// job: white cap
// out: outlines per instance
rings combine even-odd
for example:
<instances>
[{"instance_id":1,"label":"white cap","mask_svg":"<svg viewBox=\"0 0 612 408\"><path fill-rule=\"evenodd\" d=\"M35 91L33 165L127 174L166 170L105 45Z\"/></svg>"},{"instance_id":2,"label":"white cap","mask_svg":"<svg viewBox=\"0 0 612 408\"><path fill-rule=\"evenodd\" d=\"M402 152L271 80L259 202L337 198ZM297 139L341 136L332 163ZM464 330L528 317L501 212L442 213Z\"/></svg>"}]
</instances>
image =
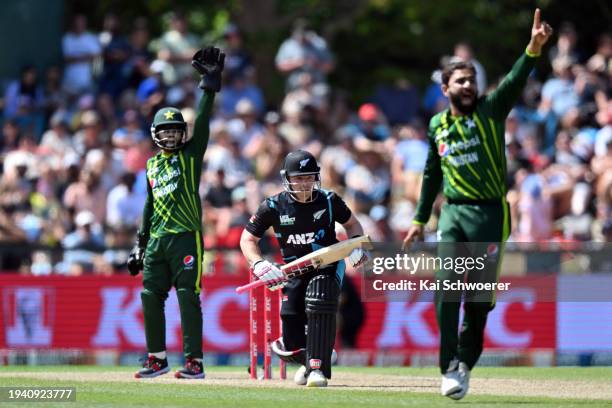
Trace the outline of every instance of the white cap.
<instances>
[{"instance_id":1,"label":"white cap","mask_svg":"<svg viewBox=\"0 0 612 408\"><path fill-rule=\"evenodd\" d=\"M85 211L80 211L75 217L75 224L79 227L83 227L83 226L92 224L95 222L95 218L94 214L90 211L84 210Z\"/></svg>"}]
</instances>

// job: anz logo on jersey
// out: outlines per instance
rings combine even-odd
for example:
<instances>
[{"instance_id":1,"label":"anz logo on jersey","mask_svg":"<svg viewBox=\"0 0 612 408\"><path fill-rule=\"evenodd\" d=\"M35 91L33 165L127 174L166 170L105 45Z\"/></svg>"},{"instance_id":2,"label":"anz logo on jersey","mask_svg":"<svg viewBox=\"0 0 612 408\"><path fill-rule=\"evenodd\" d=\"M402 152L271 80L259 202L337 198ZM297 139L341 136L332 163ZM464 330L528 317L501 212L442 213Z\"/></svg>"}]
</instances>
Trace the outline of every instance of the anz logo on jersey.
<instances>
[{"instance_id":1,"label":"anz logo on jersey","mask_svg":"<svg viewBox=\"0 0 612 408\"><path fill-rule=\"evenodd\" d=\"M322 239L325 235L325 231L322 229L317 232L318 233L310 232L300 234L290 234L287 240L287 244L299 245L303 245L310 244Z\"/></svg>"}]
</instances>

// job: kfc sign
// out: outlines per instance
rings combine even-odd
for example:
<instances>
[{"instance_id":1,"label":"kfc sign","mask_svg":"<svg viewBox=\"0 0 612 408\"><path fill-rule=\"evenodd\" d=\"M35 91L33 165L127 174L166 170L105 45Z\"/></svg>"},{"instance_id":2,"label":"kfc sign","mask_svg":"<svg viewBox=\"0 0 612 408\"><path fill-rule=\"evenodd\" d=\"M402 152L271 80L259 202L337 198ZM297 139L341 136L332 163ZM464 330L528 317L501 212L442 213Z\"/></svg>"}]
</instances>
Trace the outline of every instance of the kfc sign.
<instances>
[{"instance_id":1,"label":"kfc sign","mask_svg":"<svg viewBox=\"0 0 612 408\"><path fill-rule=\"evenodd\" d=\"M53 336L53 309L54 303L53 288L41 287L7 287L2 290L4 322L4 331L6 335L6 345L10 347L41 346L48 346L52 344Z\"/></svg>"}]
</instances>

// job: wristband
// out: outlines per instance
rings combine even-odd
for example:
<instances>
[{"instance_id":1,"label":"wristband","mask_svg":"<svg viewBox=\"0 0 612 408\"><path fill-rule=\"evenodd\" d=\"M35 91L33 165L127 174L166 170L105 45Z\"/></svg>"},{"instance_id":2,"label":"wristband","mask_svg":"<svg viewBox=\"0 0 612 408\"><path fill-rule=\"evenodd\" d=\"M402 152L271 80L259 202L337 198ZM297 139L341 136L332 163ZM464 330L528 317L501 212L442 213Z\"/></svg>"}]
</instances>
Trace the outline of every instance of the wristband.
<instances>
[{"instance_id":1,"label":"wristband","mask_svg":"<svg viewBox=\"0 0 612 408\"><path fill-rule=\"evenodd\" d=\"M414 225L418 225L421 226L426 225L424 224L426 223L415 220L412 220L412 224Z\"/></svg>"},{"instance_id":2,"label":"wristband","mask_svg":"<svg viewBox=\"0 0 612 408\"><path fill-rule=\"evenodd\" d=\"M531 53L528 49L528 47L526 47L525 52L525 54L529 57L533 58L538 57L542 54L540 53L536 53L538 54Z\"/></svg>"}]
</instances>

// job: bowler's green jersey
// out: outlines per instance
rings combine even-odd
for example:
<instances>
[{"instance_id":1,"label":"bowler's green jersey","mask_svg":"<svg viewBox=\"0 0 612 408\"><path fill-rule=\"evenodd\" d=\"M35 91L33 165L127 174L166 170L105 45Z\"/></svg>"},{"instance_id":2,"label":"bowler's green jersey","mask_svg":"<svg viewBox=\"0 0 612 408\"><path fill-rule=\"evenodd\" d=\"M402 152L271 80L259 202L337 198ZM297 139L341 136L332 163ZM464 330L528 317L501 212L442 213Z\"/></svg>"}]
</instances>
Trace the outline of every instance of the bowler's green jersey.
<instances>
[{"instance_id":1,"label":"bowler's green jersey","mask_svg":"<svg viewBox=\"0 0 612 408\"><path fill-rule=\"evenodd\" d=\"M519 97L536 60L524 53L516 62L511 70L504 78L495 91L477 100L474 112L470 115L452 116L449 109L439 113L432 118L429 125L428 134L430 148L425 168L421 193L414 220L415 223L423 224L428 221L433 203L443 181L443 194L450 200L481 201L490 201L505 198L507 189L505 181L506 169L505 144L505 119Z\"/></svg>"},{"instance_id":2,"label":"bowler's green jersey","mask_svg":"<svg viewBox=\"0 0 612 408\"><path fill-rule=\"evenodd\" d=\"M209 135L209 128L208 124L214 98L214 93L205 92L199 106L194 125L193 136L181 149L171 153L160 152L148 160L146 165L147 187L148 194L143 212L142 231L149 234L151 238L158 238L166 235L194 231L202 231L202 210L200 197L198 192L202 170L203 157L208 143ZM170 110L168 115L173 114Z\"/></svg>"}]
</instances>

